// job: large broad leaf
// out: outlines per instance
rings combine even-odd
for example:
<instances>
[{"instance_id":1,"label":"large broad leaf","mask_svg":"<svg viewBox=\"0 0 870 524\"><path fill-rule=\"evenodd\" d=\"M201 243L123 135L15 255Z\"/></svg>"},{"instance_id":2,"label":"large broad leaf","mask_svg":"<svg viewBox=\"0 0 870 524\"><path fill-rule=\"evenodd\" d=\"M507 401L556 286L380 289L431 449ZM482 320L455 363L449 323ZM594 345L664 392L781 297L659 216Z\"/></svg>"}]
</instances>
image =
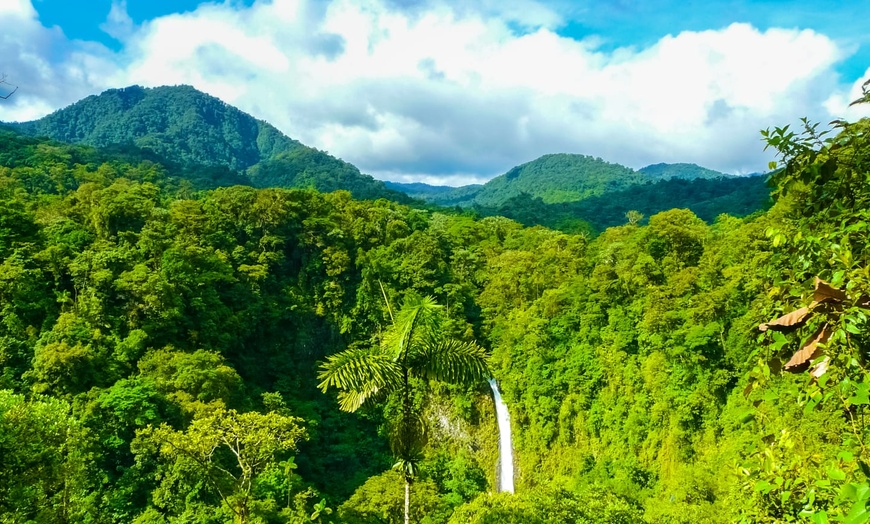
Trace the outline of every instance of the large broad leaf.
<instances>
[{"instance_id":1,"label":"large broad leaf","mask_svg":"<svg viewBox=\"0 0 870 524\"><path fill-rule=\"evenodd\" d=\"M764 331L770 330L783 331L790 331L798 328L804 325L810 314L810 309L807 307L803 307L799 309L778 318L770 322L761 324L759 326L759 330Z\"/></svg>"},{"instance_id":2,"label":"large broad leaf","mask_svg":"<svg viewBox=\"0 0 870 524\"><path fill-rule=\"evenodd\" d=\"M846 293L815 276L815 287L813 297L813 301L816 303L823 303L842 302L848 299Z\"/></svg>"},{"instance_id":3,"label":"large broad leaf","mask_svg":"<svg viewBox=\"0 0 870 524\"><path fill-rule=\"evenodd\" d=\"M791 372L795 372L800 371L803 367L821 354L821 344L825 344L829 338L831 333L829 327L826 323L809 339L802 346L791 358L785 365L784 369Z\"/></svg>"}]
</instances>

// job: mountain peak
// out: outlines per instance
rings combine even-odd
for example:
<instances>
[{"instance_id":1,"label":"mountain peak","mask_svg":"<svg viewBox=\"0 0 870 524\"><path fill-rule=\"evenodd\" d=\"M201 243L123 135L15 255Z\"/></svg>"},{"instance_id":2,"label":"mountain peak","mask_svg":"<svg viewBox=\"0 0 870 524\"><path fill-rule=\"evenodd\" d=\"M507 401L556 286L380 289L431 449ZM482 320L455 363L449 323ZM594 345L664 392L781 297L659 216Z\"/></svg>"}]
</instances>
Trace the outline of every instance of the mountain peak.
<instances>
[{"instance_id":1,"label":"mountain peak","mask_svg":"<svg viewBox=\"0 0 870 524\"><path fill-rule=\"evenodd\" d=\"M235 173L223 180L246 180L253 185L279 187L310 187L326 192L345 188L358 198L389 198L404 202L410 201L405 195L387 189L383 183L363 174L354 166L290 138L271 125L189 85L164 86L150 88L134 85L90 96L38 120L10 125L14 130L31 135L44 136L63 142L101 147L132 147L155 155L164 163L188 166L227 169Z\"/></svg>"},{"instance_id":2,"label":"mountain peak","mask_svg":"<svg viewBox=\"0 0 870 524\"><path fill-rule=\"evenodd\" d=\"M224 166L234 170L244 170L260 162L301 147L300 143L287 137L271 125L188 85L168 86L150 88L134 85L90 96L39 120L18 124L20 130L29 134L46 136L63 142L78 143L99 147L130 144L154 152L171 161L212 166Z\"/></svg>"}]
</instances>

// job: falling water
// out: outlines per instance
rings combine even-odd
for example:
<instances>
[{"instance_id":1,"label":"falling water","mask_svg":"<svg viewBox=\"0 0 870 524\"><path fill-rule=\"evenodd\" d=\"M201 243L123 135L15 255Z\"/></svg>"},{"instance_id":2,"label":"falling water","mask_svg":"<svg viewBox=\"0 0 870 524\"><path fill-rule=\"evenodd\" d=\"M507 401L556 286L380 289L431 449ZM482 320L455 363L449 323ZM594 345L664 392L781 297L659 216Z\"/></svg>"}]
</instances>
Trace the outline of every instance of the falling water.
<instances>
[{"instance_id":1,"label":"falling water","mask_svg":"<svg viewBox=\"0 0 870 524\"><path fill-rule=\"evenodd\" d=\"M499 491L514 493L514 478L511 434L510 417L506 406L503 401L495 379L488 379L493 392L499 431L499 448L500 458Z\"/></svg>"}]
</instances>

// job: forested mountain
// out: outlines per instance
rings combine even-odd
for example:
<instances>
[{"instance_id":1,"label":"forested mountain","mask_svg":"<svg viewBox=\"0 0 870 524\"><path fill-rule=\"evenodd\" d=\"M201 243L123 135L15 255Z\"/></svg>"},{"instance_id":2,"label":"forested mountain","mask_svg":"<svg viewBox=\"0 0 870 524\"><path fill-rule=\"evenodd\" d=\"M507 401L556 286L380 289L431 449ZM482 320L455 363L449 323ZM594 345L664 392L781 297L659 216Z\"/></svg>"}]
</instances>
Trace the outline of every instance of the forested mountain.
<instances>
[{"instance_id":1,"label":"forested mountain","mask_svg":"<svg viewBox=\"0 0 870 524\"><path fill-rule=\"evenodd\" d=\"M701 179L738 178L692 164L679 163L673 164L660 163L645 167L635 172L629 168L585 155L563 154L550 154L513 168L505 174L495 178L483 185L470 185L458 187L436 186L420 183L411 184L387 182L387 186L416 198L446 206L477 206L485 208L497 208L522 195L541 199L545 204L575 202L612 192L623 191L635 185L674 179L692 180ZM676 202L672 207L685 207Z\"/></svg>"},{"instance_id":2,"label":"forested mountain","mask_svg":"<svg viewBox=\"0 0 870 524\"><path fill-rule=\"evenodd\" d=\"M444 206L468 207L485 216L506 216L529 226L541 225L569 232L597 233L609 227L627 223L626 213L633 211L647 217L658 212L674 208L687 208L710 223L721 212L741 217L766 208L770 204L764 176L739 177L728 175L692 164L656 164L634 171L629 168L587 156L560 154L547 155L529 163L518 166L482 185L470 185L455 188L422 184L386 183L389 188L403 192L414 198Z\"/></svg>"},{"instance_id":3,"label":"forested mountain","mask_svg":"<svg viewBox=\"0 0 870 524\"><path fill-rule=\"evenodd\" d=\"M471 205L470 209L482 216L505 216L528 226L541 225L566 232L596 234L607 228L624 224L632 220L642 222L652 214L675 208L687 208L710 224L722 213L740 217L766 209L770 204L767 176L755 176L707 178L700 176L693 178L674 177L652 180L571 202L547 203L540 197L534 197L527 193L520 193L495 206ZM403 184L387 182L387 187L406 192L410 197L446 205L467 205L466 196L473 199L483 186L475 185L454 188L421 184ZM692 170L682 173L687 176L698 171Z\"/></svg>"},{"instance_id":4,"label":"forested mountain","mask_svg":"<svg viewBox=\"0 0 870 524\"><path fill-rule=\"evenodd\" d=\"M226 167L238 171L243 171L257 163L306 146L285 136L274 127L192 87L183 85L148 88L137 86L108 90L98 95L93 95L35 121L12 125L20 131L35 136L44 136L63 142L89 145L99 147L129 144L152 151L165 160L177 162Z\"/></svg>"},{"instance_id":5,"label":"forested mountain","mask_svg":"<svg viewBox=\"0 0 870 524\"><path fill-rule=\"evenodd\" d=\"M482 188L482 184L472 184L458 187L446 186L437 186L419 182L413 183L405 183L385 181L385 185L391 189L402 192L414 198L428 201L446 206L453 206L467 203Z\"/></svg>"},{"instance_id":6,"label":"forested mountain","mask_svg":"<svg viewBox=\"0 0 870 524\"><path fill-rule=\"evenodd\" d=\"M191 181L193 187L205 189L240 184L262 187L310 187L326 192L345 189L357 198L370 199L385 198L408 204L414 198L443 206L473 207L479 214L508 216L528 225L543 225L569 231L596 232L624 222L625 212L634 209L647 216L673 207L686 207L708 220L723 212L741 216L762 209L766 203L760 179L745 184L731 183L734 177L702 186L690 180L722 177L726 175L691 164L656 164L637 171L588 156L563 154L547 155L517 167L483 185L471 185L458 188L382 182L360 173L357 167L287 137L272 126L189 86L146 88L133 86L88 97L37 121L6 125L15 130L34 136L46 136L62 142L91 145L131 159L147 159L171 168L173 175ZM683 180L668 187L653 188L646 186L650 181ZM605 194L613 194L613 198L599 198Z\"/></svg>"},{"instance_id":7,"label":"forested mountain","mask_svg":"<svg viewBox=\"0 0 870 524\"><path fill-rule=\"evenodd\" d=\"M608 228L634 221L645 223L647 218L659 212L675 208L686 208L708 223L713 223L721 213L741 217L766 209L770 205L769 190L765 176L748 176L710 179L698 178L690 180L677 178L634 185L627 188L584 199L576 202L546 203L542 199L523 194L513 198L496 208L475 207L476 211L485 216L505 216L528 226L540 225L568 232L584 232L596 234Z\"/></svg>"},{"instance_id":8,"label":"forested mountain","mask_svg":"<svg viewBox=\"0 0 870 524\"><path fill-rule=\"evenodd\" d=\"M197 186L207 188L243 183L269 187L310 187L323 191L346 189L358 198L388 198L401 202L410 202L403 194L386 189L383 183L359 172L357 168L316 149L308 147L286 136L274 127L192 87L183 85L146 88L138 86L108 90L99 95L91 96L36 121L6 124L12 129L34 136L45 136L62 142L131 151L135 154L150 153L162 164L179 166L182 173L202 174L203 166L212 168L212 176L193 176L192 180Z\"/></svg>"},{"instance_id":9,"label":"forested mountain","mask_svg":"<svg viewBox=\"0 0 870 524\"><path fill-rule=\"evenodd\" d=\"M572 154L550 154L518 166L480 186L475 185L465 186L446 191L433 190L421 191L419 185L410 187L400 184L392 185L394 189L402 190L431 202L447 206L469 206L496 207L521 194L527 194L533 197L540 197L545 203L570 202L620 189L643 182L643 177L629 168L589 156Z\"/></svg>"},{"instance_id":10,"label":"forested mountain","mask_svg":"<svg viewBox=\"0 0 870 524\"><path fill-rule=\"evenodd\" d=\"M730 175L702 167L695 164L683 163L659 163L647 166L638 170L642 174L649 179L656 180L667 180L677 178L689 180L700 179L713 179L726 177L734 177Z\"/></svg>"}]
</instances>

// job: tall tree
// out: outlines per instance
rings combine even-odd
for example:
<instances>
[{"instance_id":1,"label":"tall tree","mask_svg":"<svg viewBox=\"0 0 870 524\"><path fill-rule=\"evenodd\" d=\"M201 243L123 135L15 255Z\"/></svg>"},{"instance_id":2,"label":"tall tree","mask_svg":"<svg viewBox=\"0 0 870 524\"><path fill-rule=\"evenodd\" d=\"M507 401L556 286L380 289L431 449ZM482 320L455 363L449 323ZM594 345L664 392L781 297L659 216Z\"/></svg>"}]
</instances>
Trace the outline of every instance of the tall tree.
<instances>
[{"instance_id":1,"label":"tall tree","mask_svg":"<svg viewBox=\"0 0 870 524\"><path fill-rule=\"evenodd\" d=\"M396 466L402 471L405 483L404 522L409 523L410 497L410 486L417 472L426 440L426 425L415 397L429 379L453 384L472 385L489 376L485 352L477 343L462 341L445 336L440 328L440 307L433 298L409 295L380 344L369 348L352 348L331 356L321 367L319 385L325 393L331 386L340 389L338 400L342 410L352 412L369 402L393 401L398 407L398 414L390 423L391 449L397 460Z\"/></svg>"}]
</instances>

